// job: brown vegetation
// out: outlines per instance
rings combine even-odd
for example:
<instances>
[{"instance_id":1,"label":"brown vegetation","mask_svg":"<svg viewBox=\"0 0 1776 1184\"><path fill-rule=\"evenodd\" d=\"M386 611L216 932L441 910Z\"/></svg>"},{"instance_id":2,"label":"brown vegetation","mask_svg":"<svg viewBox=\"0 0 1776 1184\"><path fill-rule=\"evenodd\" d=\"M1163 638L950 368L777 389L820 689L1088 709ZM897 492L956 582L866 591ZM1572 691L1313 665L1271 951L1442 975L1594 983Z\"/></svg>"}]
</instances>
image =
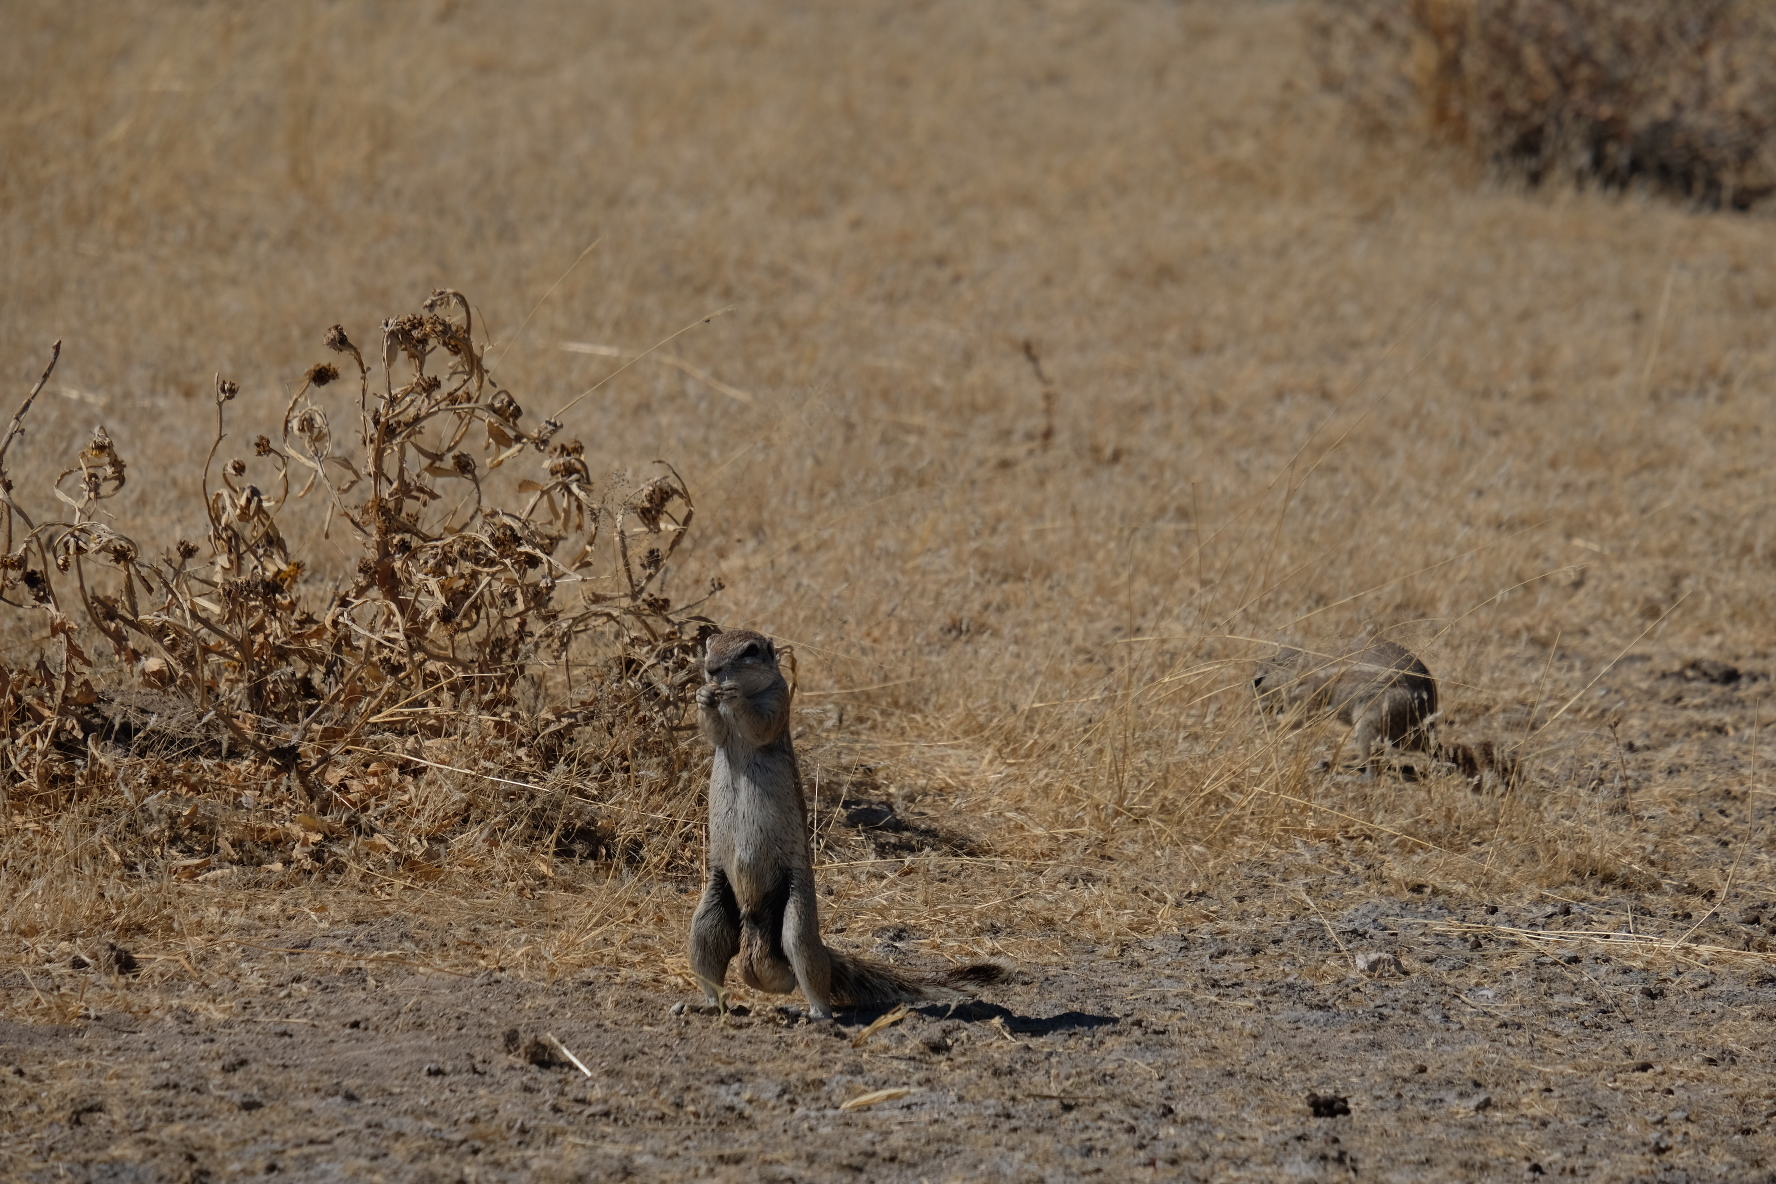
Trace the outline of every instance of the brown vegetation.
<instances>
[{"instance_id":1,"label":"brown vegetation","mask_svg":"<svg viewBox=\"0 0 1776 1184\"><path fill-rule=\"evenodd\" d=\"M518 116L506 97L536 45L453 67L497 76L475 116L379 134L378 91L328 86L330 56L275 57L269 30L215 12L199 24L235 47L211 62L206 36L143 25L116 84L84 81L104 50L61 41L39 105L19 110L8 208L39 229L11 250L42 299L8 306L4 341L17 366L66 333L66 354L7 462L20 497L53 482L96 416L130 465L126 491L105 486L102 440L84 463L106 497L64 517L94 538L62 556L78 578L115 530L139 571L135 629L119 582L93 604L129 660L159 657L186 693L216 694L239 765L187 746L173 794L255 792L259 842L244 853L230 821L145 786L81 795L63 765L45 790L13 791L8 875L31 889L33 942L96 931L146 941L160 912L123 903L182 867L280 883L301 862L389 871L357 854L381 832L441 886L549 885L557 852L689 870L696 846L689 798L649 796L652 767L576 815L577 789L613 776L536 739L570 698L520 686L517 669L553 670L539 564L460 642L516 733L491 769L414 711L398 758L359 753L362 803L289 783L344 769L332 748L422 702L456 704L466 676L424 652L453 603L435 590L496 558L493 505L528 507L532 531L590 530L637 503L605 492L488 500L470 557L429 544L398 557L366 484L378 459L322 460L324 433L362 435L370 421L347 398L320 420L304 407L329 391L429 410L440 436L406 458L410 511L466 519L484 466L524 438L497 400L559 407L593 382L582 353L537 346L592 338L622 372L562 418L585 451L527 463L573 467L581 489L698 493L699 521L717 524L645 577L692 590L726 578L722 617L765 627L797 648L815 793L938 796L971 840L1013 869L1100 859L1171 869L1091 908L1111 930L1152 925L1249 845L1367 834L1398 850L1375 865L1437 863L1439 882L1575 890L1590 876L1627 883L1645 810L1683 785L1654 779L1627 813L1607 664L1638 645L1762 653L1768 610L1757 407L1771 370L1762 332L1765 281L1745 263L1756 230L1597 200L1575 210L1411 182L1317 133L1338 111L1299 95L1279 121L1265 81L1296 49L1237 50L1265 24L1185 12L1176 28L1202 40L1190 83L1165 74L1159 17L1055 27L1021 49L990 21L948 30L1005 64L984 74L877 64L845 83L872 152L833 125L818 148L774 122L795 90L752 92L748 37L787 64L837 35L820 24L708 32L698 76L756 106L690 118L609 49L653 46L651 28L611 25L572 43L585 62ZM1440 678L1453 738L1521 749L1526 792L1477 797L1462 774L1401 788L1325 781L1313 743L1273 739L1251 712L1246 638L1333 638L1371 623L1408 644ZM329 319L306 285L316 254L378 299L436 246L460 242L451 271L496 290L474 333L458 296L410 323L426 337L392 379L375 355L323 389L313 347ZM501 174L502 200L462 197L364 258L364 233L461 162L433 144L517 119L615 134L592 96L621 94L642 145ZM216 414L190 374L211 358L242 385L226 413L283 443L250 458L266 475L203 474ZM956 106L1050 120L1040 158L976 123L909 126L901 78ZM238 290L253 228L283 210L292 279L230 318L210 290ZM611 186L623 175L686 193L716 173L742 185L701 230ZM562 170L582 178L615 233L565 276ZM229 665L178 640L209 599L219 633L250 622L263 649ZM367 66L385 34L342 17L301 34ZM262 582L237 606L177 548L182 536ZM279 64L274 99L229 107L204 99L255 62ZM46 902L72 869L118 882L113 902L62 912ZM353 811L386 798L413 812L411 839L359 826ZM188 301L157 299L150 259L204 270ZM93 633L55 635L40 699L89 676L58 654ZM11 617L11 668L30 670L47 613ZM317 464L320 495L278 508L282 470ZM1154 66L1125 93L1084 83L1110 61ZM82 139L135 80L115 149ZM894 63L929 32L906 16L877 40ZM306 613L340 638L337 670L302 637ZM497 837L530 851L489 878L480 845ZM367 686L382 661L415 662L409 691ZM1221 67L1251 81L1220 94L1221 116L1195 106ZM433 389L412 360L439 348L457 371ZM101 323L78 311L95 283L120 296ZM178 62L212 90L148 88ZM278 146L270 173L227 147L245 140ZM601 586L646 611L608 553ZM200 251L175 247L202 216L222 234ZM658 485L634 458L658 455L687 475ZM663 364L633 356L690 321ZM496 275L528 257L527 301ZM155 836L148 861L120 847L134 827ZM520 626L539 635L522 656L500 649ZM699 314L738 297L742 311L702 326ZM100 243L105 264L51 248ZM932 206L933 178L962 187ZM463 565L430 586L432 560ZM359 315L345 336L377 342Z\"/></svg>"},{"instance_id":2,"label":"brown vegetation","mask_svg":"<svg viewBox=\"0 0 1776 1184\"><path fill-rule=\"evenodd\" d=\"M209 526L202 545L179 539L154 561L102 504L124 491L129 467L102 426L54 485L63 515L29 514L4 462L56 366L54 358L0 439L0 507L5 540L0 602L44 621L51 643L33 668L0 669L0 729L9 769L6 810L15 820L85 809L120 865L137 875L170 866L181 880L225 878L242 869L342 871L347 846L355 868L436 877L435 849L474 867L490 844L623 861L652 846L659 868L686 869L685 828L658 824L691 813L693 755L680 733L711 621L673 606L658 584L694 517L688 492L670 469L625 495L593 480L579 440L557 441L558 419L524 430L521 404L489 380L466 298L441 289L416 313L383 322L377 393L362 353L340 325L325 332L326 347L354 364L358 380L342 416L354 425L357 448L340 449L324 394L342 376L331 361L310 366L284 411L279 444L257 435L253 458L217 461L237 383L215 380L215 433L199 482ZM318 590L279 525L281 511L319 490L326 538L336 529L360 551L346 578ZM394 770L463 772L478 791L416 797L401 792ZM171 828L145 827L137 806L145 794L182 820ZM542 478L502 482L494 472L523 454ZM78 610L90 645L101 638L113 660L99 667L76 639ZM461 764L501 770L478 782Z\"/></svg>"}]
</instances>

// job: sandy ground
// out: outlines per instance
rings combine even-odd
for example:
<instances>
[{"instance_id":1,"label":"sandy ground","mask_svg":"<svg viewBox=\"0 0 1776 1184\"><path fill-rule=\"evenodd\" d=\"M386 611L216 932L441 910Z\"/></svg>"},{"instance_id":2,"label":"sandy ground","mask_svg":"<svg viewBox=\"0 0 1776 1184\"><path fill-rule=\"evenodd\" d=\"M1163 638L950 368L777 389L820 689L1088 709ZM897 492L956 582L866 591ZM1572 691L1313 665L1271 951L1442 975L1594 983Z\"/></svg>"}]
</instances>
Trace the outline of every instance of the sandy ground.
<instances>
[{"instance_id":1,"label":"sandy ground","mask_svg":"<svg viewBox=\"0 0 1776 1184\"><path fill-rule=\"evenodd\" d=\"M1476 934L1503 923L1551 933L1592 927L1592 910L1509 904L1490 914L1417 898L1339 905L1348 885L1319 880L1320 913L1289 917L1226 899L1214 921L1118 949L1079 944L1054 965L1030 965L976 1004L923 1006L860 1043L867 1014L815 1024L784 1008L739 1015L674 1014L672 996L606 972L547 985L401 968L341 967L321 954L405 950L416 963L444 939L388 921L276 937L289 953L260 952L277 988L218 1017L198 991L160 1017L102 1014L75 1027L0 1026L1 1170L14 1180L196 1181L261 1175L310 1180L708 1179L1063 1180L1101 1174L1129 1179L1457 1179L1571 1176L1594 1180L1765 1180L1776 1145L1766 1121L1775 1105L1761 1033L1776 1014L1776 981L1725 973L1639 970L1600 953L1530 954ZM848 1111L843 1103L880 1089L906 1093ZM1370 975L1353 970L1359 955L1382 954ZM584 1075L549 1043L551 1036L586 1064ZM13 973L4 989L30 989Z\"/></svg>"}]
</instances>

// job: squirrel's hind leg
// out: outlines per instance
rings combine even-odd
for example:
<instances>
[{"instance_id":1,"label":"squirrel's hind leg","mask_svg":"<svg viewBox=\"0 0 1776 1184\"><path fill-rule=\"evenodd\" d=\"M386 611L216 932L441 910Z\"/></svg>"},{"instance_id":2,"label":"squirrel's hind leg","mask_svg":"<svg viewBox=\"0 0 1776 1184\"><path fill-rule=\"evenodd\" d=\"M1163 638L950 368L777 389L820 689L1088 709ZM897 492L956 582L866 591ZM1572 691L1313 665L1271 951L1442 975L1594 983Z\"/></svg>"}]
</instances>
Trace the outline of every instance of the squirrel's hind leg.
<instances>
[{"instance_id":1,"label":"squirrel's hind leg","mask_svg":"<svg viewBox=\"0 0 1776 1184\"><path fill-rule=\"evenodd\" d=\"M832 959L819 934L817 901L811 874L794 876L783 920L783 936L785 951L794 969L797 982L808 1003L811 1018L828 1020L832 1014Z\"/></svg>"},{"instance_id":2,"label":"squirrel's hind leg","mask_svg":"<svg viewBox=\"0 0 1776 1184\"><path fill-rule=\"evenodd\" d=\"M693 972L703 987L708 1003L713 1006L721 1005L720 992L729 964L740 948L740 917L737 901L724 873L713 869L706 882L703 895L693 917L689 947L689 958Z\"/></svg>"}]
</instances>

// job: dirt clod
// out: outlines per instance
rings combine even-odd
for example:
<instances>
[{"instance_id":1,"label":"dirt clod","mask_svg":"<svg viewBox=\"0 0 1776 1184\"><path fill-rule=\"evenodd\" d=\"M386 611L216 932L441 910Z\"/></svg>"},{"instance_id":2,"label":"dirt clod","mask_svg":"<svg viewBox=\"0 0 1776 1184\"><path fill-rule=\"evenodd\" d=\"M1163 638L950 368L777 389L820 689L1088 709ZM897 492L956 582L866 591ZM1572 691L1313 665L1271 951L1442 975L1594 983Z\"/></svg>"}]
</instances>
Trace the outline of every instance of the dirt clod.
<instances>
[{"instance_id":1,"label":"dirt clod","mask_svg":"<svg viewBox=\"0 0 1776 1184\"><path fill-rule=\"evenodd\" d=\"M526 1063L539 1068L550 1068L565 1066L567 1062L559 1057L553 1045L541 1037L532 1037L521 1046L518 1056Z\"/></svg>"},{"instance_id":2,"label":"dirt clod","mask_svg":"<svg viewBox=\"0 0 1776 1184\"><path fill-rule=\"evenodd\" d=\"M1703 682L1721 686L1731 686L1740 682L1744 675L1738 667L1726 662L1713 659L1694 659L1673 673L1673 677L1688 681Z\"/></svg>"},{"instance_id":3,"label":"dirt clod","mask_svg":"<svg viewBox=\"0 0 1776 1184\"><path fill-rule=\"evenodd\" d=\"M1406 973L1402 961L1396 954L1376 951L1367 951L1354 954L1354 963L1358 971L1372 977L1402 976Z\"/></svg>"}]
</instances>

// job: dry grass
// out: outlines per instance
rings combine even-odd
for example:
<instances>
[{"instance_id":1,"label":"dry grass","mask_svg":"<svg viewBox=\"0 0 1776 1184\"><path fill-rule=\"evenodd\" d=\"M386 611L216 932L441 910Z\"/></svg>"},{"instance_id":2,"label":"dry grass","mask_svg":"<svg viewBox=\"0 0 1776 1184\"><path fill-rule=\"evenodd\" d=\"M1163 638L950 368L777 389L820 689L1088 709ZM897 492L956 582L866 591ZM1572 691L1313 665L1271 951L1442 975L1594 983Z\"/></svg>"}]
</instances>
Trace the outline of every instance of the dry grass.
<instances>
[{"instance_id":1,"label":"dry grass","mask_svg":"<svg viewBox=\"0 0 1776 1184\"><path fill-rule=\"evenodd\" d=\"M696 500L698 525L658 576L674 600L725 581L710 615L786 638L799 658L799 717L839 921L857 934L896 924L933 934L932 950L1042 957L1061 932L1150 933L1283 857L1363 868L1378 892L1535 893L1604 901L1768 880L1755 735L1731 712L1706 748L1709 817L1692 822L1695 778L1662 772L1677 736L1651 700L1625 699L1623 653L1664 672L1698 656L1759 664L1772 649L1767 417L1775 281L1760 268L1769 224L1588 193L1524 195L1476 186L1454 163L1351 141L1340 102L1319 91L1298 14L1289 5L797 10L532 6L510 13L442 2L378 11L125 8L93 27L52 4L19 7L8 43L0 348L22 397L58 337L64 356L7 463L20 493L45 490L101 420L132 468L106 519L150 556L210 530L200 476L213 434L212 373L237 381L230 438L274 433L331 322L370 342L382 316L441 285L475 294L474 337L492 381L530 408L556 408L626 366L561 418L596 483L630 490L669 459ZM359 766L430 879L370 862L285 782L253 861L221 850L235 819L176 813L146 785L12 809L3 848L10 958L32 966L114 940L155 956L155 975L219 975L227 947L303 921L397 910L487 927L458 958L553 975L597 959L670 974L690 901L677 890L696 856L695 808L600 791L571 759L459 751L452 740ZM1267 732L1250 708L1247 660L1265 638L1338 645L1371 626L1420 653L1443 687L1446 734L1519 752L1524 780L1509 792L1477 793L1453 770L1415 782L1328 777L1318 769L1337 737ZM278 524L316 604L351 584L358 553L317 502L290 503ZM562 817L579 795L625 815L638 852L568 851L524 819ZM844 800L890 801L940 839L885 857L842 824ZM1 659L27 669L45 636L42 614L7 614ZM182 793L244 799L198 756ZM661 355L629 360L689 324Z\"/></svg>"}]
</instances>

